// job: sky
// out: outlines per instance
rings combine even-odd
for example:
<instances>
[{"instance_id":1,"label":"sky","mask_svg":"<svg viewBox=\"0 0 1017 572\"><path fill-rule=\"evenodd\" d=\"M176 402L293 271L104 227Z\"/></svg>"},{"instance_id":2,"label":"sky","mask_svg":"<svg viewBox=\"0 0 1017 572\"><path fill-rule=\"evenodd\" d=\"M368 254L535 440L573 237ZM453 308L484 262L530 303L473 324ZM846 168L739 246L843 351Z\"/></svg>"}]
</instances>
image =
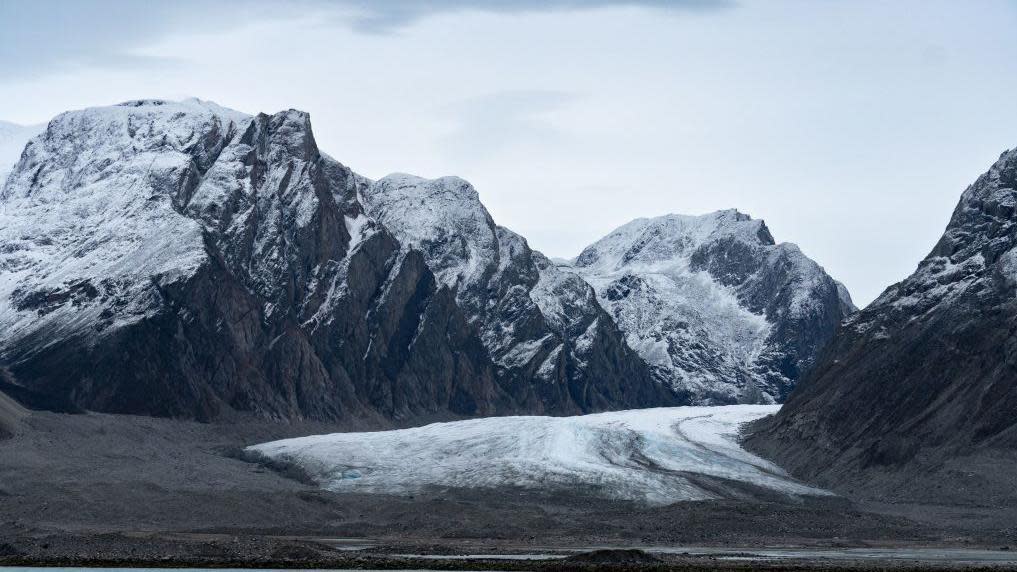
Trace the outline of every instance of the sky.
<instances>
[{"instance_id":1,"label":"sky","mask_svg":"<svg viewBox=\"0 0 1017 572\"><path fill-rule=\"evenodd\" d=\"M350 0L137 2L133 0L4 0L0 2L0 119L23 124L43 123L61 111L140 98L202 98L249 113L299 109L310 112L319 148L368 178L403 171L429 177L455 174L472 182L496 221L526 236L531 246L551 256L571 258L587 245L631 219L674 213L699 214L732 207L766 221L776 239L795 243L849 289L860 306L912 272L940 236L962 191L1006 149L1017 147L1017 1L720 0Z\"/></svg>"}]
</instances>

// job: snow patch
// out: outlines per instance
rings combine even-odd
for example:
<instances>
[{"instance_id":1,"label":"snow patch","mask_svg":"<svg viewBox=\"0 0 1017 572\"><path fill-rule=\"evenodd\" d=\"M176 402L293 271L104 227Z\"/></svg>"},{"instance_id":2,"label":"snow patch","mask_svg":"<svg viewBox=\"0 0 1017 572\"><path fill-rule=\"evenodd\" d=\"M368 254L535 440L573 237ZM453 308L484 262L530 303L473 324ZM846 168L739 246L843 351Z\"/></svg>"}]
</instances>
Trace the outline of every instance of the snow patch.
<instances>
[{"instance_id":1,"label":"snow patch","mask_svg":"<svg viewBox=\"0 0 1017 572\"><path fill-rule=\"evenodd\" d=\"M350 243L348 247L348 251L352 252L363 240L372 234L370 226L371 220L362 214L359 214L355 217L344 216L344 221L346 229L350 236Z\"/></svg>"},{"instance_id":2,"label":"snow patch","mask_svg":"<svg viewBox=\"0 0 1017 572\"><path fill-rule=\"evenodd\" d=\"M55 344L73 333L88 332L92 337L148 316L161 304L156 289L185 280L207 261L200 223L182 215L173 207L179 197L173 195L196 158L201 161L213 134L225 134L238 114L197 102L139 101L61 114L28 143L0 193L0 253L0 328L10 341L44 328Z\"/></svg>"},{"instance_id":3,"label":"snow patch","mask_svg":"<svg viewBox=\"0 0 1017 572\"><path fill-rule=\"evenodd\" d=\"M487 265L498 258L498 243L493 224L477 193L469 183L457 177L446 177L430 180L405 174L394 174L385 177L368 186L363 194L368 214L390 229L405 247L416 248L424 252L431 268L442 283L451 288L479 282Z\"/></svg>"}]
</instances>

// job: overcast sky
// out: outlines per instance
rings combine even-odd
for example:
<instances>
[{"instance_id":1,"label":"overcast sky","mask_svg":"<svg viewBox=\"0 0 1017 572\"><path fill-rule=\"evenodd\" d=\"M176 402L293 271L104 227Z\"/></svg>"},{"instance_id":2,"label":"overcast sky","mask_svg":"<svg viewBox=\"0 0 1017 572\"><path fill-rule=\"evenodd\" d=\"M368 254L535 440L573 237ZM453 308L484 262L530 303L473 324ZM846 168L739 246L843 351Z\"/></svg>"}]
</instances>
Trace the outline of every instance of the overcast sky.
<instances>
[{"instance_id":1,"label":"overcast sky","mask_svg":"<svg viewBox=\"0 0 1017 572\"><path fill-rule=\"evenodd\" d=\"M732 207L766 220L777 240L794 242L847 286L860 306L912 271L940 235L961 192L1005 150L1017 146L1017 2L775 0L599 1L560 0L307 1L296 3L0 0L0 119L26 124L44 122L60 111L133 99L201 97L250 113L296 108L310 112L320 148L372 179L397 170L432 177L453 173L472 181L497 222L526 236L532 246L552 256L573 257L586 245L632 218L674 213L696 214Z\"/></svg>"}]
</instances>

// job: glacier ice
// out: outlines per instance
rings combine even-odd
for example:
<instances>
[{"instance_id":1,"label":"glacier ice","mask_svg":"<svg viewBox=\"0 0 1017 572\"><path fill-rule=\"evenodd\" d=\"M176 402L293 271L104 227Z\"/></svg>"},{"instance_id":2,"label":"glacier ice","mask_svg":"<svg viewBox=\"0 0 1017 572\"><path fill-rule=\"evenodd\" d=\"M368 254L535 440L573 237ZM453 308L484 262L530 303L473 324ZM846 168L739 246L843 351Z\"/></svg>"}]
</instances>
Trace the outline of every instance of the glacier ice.
<instances>
[{"instance_id":1,"label":"glacier ice","mask_svg":"<svg viewBox=\"0 0 1017 572\"><path fill-rule=\"evenodd\" d=\"M704 480L720 479L747 483L789 495L823 495L828 493L797 482L775 465L742 449L737 441L741 424L776 412L780 407L767 405L734 405L713 407L681 407L634 410L567 417L531 416L495 417L440 423L402 430L317 435L250 446L247 450L277 461L293 463L307 471L324 489L342 492L413 494L432 488L483 488L516 487L549 491L566 489L602 497L664 504L680 501L716 499L723 487L703 486Z\"/></svg>"}]
</instances>

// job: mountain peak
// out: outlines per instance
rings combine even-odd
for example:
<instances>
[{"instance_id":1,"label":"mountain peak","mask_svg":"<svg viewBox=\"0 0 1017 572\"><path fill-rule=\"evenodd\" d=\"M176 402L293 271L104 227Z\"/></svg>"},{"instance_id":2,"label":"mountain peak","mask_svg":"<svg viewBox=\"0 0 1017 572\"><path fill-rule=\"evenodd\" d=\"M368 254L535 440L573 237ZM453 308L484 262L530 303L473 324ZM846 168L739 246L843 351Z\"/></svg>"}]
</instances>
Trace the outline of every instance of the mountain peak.
<instances>
[{"instance_id":1,"label":"mountain peak","mask_svg":"<svg viewBox=\"0 0 1017 572\"><path fill-rule=\"evenodd\" d=\"M391 418L450 411L471 414L495 411L505 398L494 380L490 357L478 350L476 333L416 252L403 251L391 234L364 216L358 197L365 180L317 151L307 114L296 110L249 116L204 101L140 100L60 114L25 149L0 198L0 361L26 390L96 410L210 419L232 409L271 417L332 419L375 412Z\"/></svg>"},{"instance_id":2,"label":"mountain peak","mask_svg":"<svg viewBox=\"0 0 1017 572\"><path fill-rule=\"evenodd\" d=\"M689 257L702 245L720 240L737 240L751 246L770 246L776 244L763 220L756 220L734 208L700 215L669 214L651 218L638 218L616 229L584 250L574 261L578 267L596 267L602 269L615 269L636 264L655 264Z\"/></svg>"},{"instance_id":3,"label":"mountain peak","mask_svg":"<svg viewBox=\"0 0 1017 572\"><path fill-rule=\"evenodd\" d=\"M625 344L620 334L597 301L593 288L575 273L563 271L539 253L532 250L523 237L495 223L472 185L457 176L429 179L396 172L369 185L361 192L368 214L390 229L405 247L422 252L426 262L439 281L455 292L456 299L477 326L481 341L504 376L524 394L531 394L550 411L590 410L611 403L638 405L683 402L686 396L656 382L641 359Z\"/></svg>"},{"instance_id":4,"label":"mountain peak","mask_svg":"<svg viewBox=\"0 0 1017 572\"><path fill-rule=\"evenodd\" d=\"M782 400L834 331L841 318L855 309L843 288L791 243L776 244L765 223L733 208L695 216L676 214L637 219L616 229L584 250L576 259L573 268L595 287L601 303L613 316L632 346L654 367L658 379L688 391L699 401L710 403L745 401L765 402Z\"/></svg>"},{"instance_id":5,"label":"mountain peak","mask_svg":"<svg viewBox=\"0 0 1017 572\"><path fill-rule=\"evenodd\" d=\"M395 173L378 180L364 191L365 207L370 215L391 228L401 242L408 246L420 248L429 253L436 273L447 286L455 287L463 281L472 282L480 279L489 263L497 261L499 248L495 225L473 186L462 178L451 176L429 179L402 173Z\"/></svg>"}]
</instances>

